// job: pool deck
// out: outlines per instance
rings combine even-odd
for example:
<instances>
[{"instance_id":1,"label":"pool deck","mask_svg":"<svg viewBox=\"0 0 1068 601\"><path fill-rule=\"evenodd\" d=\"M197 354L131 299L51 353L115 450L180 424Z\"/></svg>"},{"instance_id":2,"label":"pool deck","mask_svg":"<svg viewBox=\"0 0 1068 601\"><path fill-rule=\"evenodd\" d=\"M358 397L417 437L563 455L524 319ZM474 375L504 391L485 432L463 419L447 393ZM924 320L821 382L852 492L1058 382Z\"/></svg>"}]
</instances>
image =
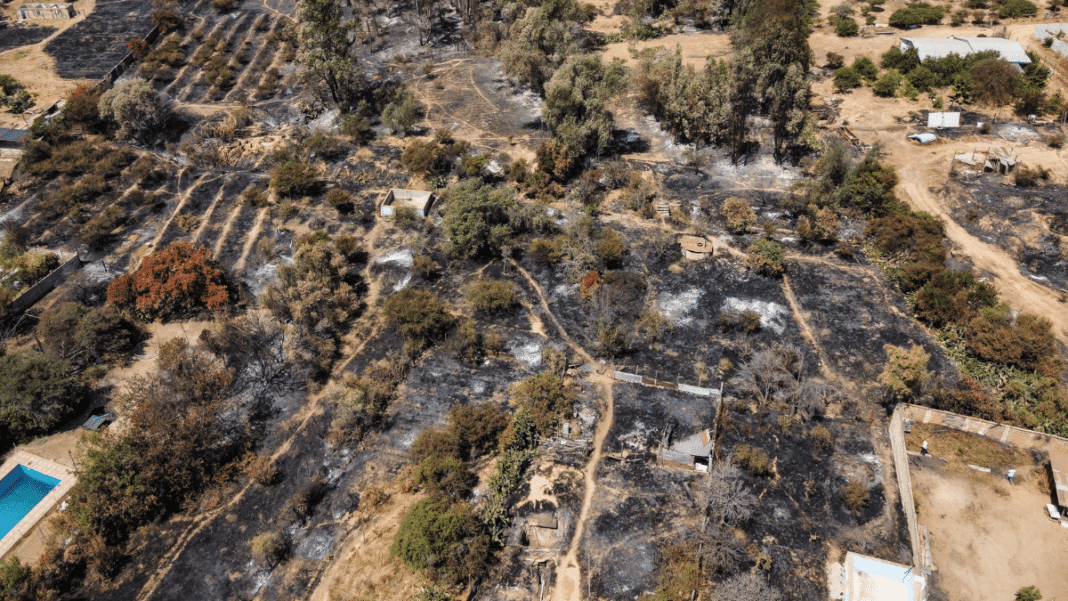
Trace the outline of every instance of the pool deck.
<instances>
[{"instance_id":1,"label":"pool deck","mask_svg":"<svg viewBox=\"0 0 1068 601\"><path fill-rule=\"evenodd\" d=\"M14 469L16 465L21 465L60 480L59 484L52 490L6 535L0 541L0 558L8 553L26 534L30 533L40 520L65 496L76 481L73 470L71 468L20 449L16 449L0 467L0 478Z\"/></svg>"}]
</instances>

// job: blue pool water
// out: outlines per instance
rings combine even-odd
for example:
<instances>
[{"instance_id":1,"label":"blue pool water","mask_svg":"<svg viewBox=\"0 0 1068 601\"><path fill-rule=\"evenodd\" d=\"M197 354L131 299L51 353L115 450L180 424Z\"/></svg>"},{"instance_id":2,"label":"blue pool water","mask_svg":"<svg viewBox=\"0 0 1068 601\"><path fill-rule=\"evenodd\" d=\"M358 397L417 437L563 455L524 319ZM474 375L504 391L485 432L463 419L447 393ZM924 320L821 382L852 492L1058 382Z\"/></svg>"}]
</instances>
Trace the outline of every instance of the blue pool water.
<instances>
[{"instance_id":1,"label":"blue pool water","mask_svg":"<svg viewBox=\"0 0 1068 601\"><path fill-rule=\"evenodd\" d=\"M59 484L59 480L21 465L17 466L0 480L0 540L13 529L49 492Z\"/></svg>"}]
</instances>

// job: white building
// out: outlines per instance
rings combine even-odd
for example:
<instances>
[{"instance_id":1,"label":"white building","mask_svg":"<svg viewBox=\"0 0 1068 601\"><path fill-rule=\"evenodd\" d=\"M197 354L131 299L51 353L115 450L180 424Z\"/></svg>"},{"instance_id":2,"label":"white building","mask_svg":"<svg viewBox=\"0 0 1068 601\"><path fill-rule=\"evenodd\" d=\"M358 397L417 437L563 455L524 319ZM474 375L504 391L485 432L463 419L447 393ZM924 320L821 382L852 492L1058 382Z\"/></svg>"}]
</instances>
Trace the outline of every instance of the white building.
<instances>
[{"instance_id":1,"label":"white building","mask_svg":"<svg viewBox=\"0 0 1068 601\"><path fill-rule=\"evenodd\" d=\"M943 58L952 54L956 54L961 57L980 52L997 51L1002 59L1021 69L1032 62L1021 44L1015 41L1001 38L975 37L963 37L951 36L947 38L900 38L900 48L902 52L915 48L918 52L921 63L931 58Z\"/></svg>"}]
</instances>

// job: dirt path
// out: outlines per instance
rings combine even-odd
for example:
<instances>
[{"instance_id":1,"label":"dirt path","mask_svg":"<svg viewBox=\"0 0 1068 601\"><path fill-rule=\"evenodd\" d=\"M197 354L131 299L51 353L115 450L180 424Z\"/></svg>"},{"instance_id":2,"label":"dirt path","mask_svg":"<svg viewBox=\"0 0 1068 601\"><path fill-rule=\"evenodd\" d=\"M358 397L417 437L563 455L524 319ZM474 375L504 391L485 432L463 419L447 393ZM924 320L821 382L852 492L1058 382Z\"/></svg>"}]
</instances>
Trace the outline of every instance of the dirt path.
<instances>
[{"instance_id":1,"label":"dirt path","mask_svg":"<svg viewBox=\"0 0 1068 601\"><path fill-rule=\"evenodd\" d=\"M815 336L794 296L790 283L789 275L784 274L782 287L784 294L793 313L794 318L801 329L802 337L806 339L814 348L817 355L818 365L821 375L826 379L836 381L840 379L837 373L832 370L823 359L824 353L822 348L816 336Z\"/></svg>"},{"instance_id":2,"label":"dirt path","mask_svg":"<svg viewBox=\"0 0 1068 601\"><path fill-rule=\"evenodd\" d=\"M600 464L604 442L614 422L613 378L603 373L589 374L588 379L597 385L604 405L604 413L599 420L594 439L593 451L583 471L585 484L585 496L576 524L576 528L562 563L558 565L555 587L550 598L556 601L581 601L584 597L581 589L582 573L578 556L586 522L597 490L596 472ZM545 296L540 286L529 273L513 260L512 264L524 277L537 294L544 310L562 336L575 351L591 364L596 365L594 358L584 349L573 341L551 311Z\"/></svg>"}]
</instances>

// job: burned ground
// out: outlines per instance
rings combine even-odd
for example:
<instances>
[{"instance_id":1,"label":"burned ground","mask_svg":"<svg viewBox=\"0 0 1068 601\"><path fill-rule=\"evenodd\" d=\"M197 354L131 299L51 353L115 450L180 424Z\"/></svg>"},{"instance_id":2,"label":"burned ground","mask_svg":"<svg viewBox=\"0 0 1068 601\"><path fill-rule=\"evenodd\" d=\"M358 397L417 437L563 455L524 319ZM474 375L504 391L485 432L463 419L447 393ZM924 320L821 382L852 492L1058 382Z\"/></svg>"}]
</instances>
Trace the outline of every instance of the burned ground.
<instances>
[{"instance_id":1,"label":"burned ground","mask_svg":"<svg viewBox=\"0 0 1068 601\"><path fill-rule=\"evenodd\" d=\"M1064 204L1065 188L1061 186L1016 187L1008 190L1001 184L1002 175L986 174L975 178L961 179L947 187L946 193L961 200L950 204L953 219L975 237L1001 248L1016 257L1021 273L1042 284L1068 289L1068 209Z\"/></svg>"},{"instance_id":2,"label":"burned ground","mask_svg":"<svg viewBox=\"0 0 1068 601\"><path fill-rule=\"evenodd\" d=\"M0 51L18 47L36 44L48 38L57 28L53 27L36 25L8 25L3 28L3 33L0 37Z\"/></svg>"},{"instance_id":3,"label":"burned ground","mask_svg":"<svg viewBox=\"0 0 1068 601\"><path fill-rule=\"evenodd\" d=\"M910 316L903 297L880 274L877 267L862 263L849 264L836 258L822 261L788 260L788 274L797 302L822 350L822 358L830 363L833 370L857 382L870 382L876 378L886 360L885 344L901 347L918 344L933 357L929 367L951 380L956 370L939 346L934 344L927 332Z\"/></svg>"},{"instance_id":4,"label":"burned ground","mask_svg":"<svg viewBox=\"0 0 1068 601\"><path fill-rule=\"evenodd\" d=\"M60 34L45 47L45 52L56 59L56 71L62 77L72 79L101 79L128 54L127 43L130 38L142 38L153 29L151 15L153 4L137 0L97 0L95 7L86 19ZM200 0L203 7L209 6L207 0Z\"/></svg>"}]
</instances>

